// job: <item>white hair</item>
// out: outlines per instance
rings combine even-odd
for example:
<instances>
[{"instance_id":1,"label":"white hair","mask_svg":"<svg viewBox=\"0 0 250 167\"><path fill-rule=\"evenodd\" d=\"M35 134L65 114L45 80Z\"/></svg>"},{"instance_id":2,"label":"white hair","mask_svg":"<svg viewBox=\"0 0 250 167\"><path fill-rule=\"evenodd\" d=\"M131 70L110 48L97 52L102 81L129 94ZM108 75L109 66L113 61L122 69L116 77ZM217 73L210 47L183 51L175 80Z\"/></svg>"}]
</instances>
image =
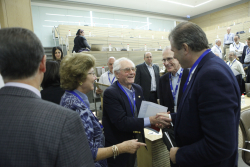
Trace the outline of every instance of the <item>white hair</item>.
<instances>
[{"instance_id":1,"label":"white hair","mask_svg":"<svg viewBox=\"0 0 250 167\"><path fill-rule=\"evenodd\" d=\"M218 41L222 41L220 39L216 39L215 41L215 45Z\"/></svg>"},{"instance_id":2,"label":"white hair","mask_svg":"<svg viewBox=\"0 0 250 167\"><path fill-rule=\"evenodd\" d=\"M130 59L123 57L118 59L114 62L113 67L113 73L116 74L114 73L120 71L121 66L121 62L126 61L127 61L133 64L133 67L135 67L135 65Z\"/></svg>"},{"instance_id":3,"label":"white hair","mask_svg":"<svg viewBox=\"0 0 250 167\"><path fill-rule=\"evenodd\" d=\"M167 46L163 49L162 54L166 51L169 50L171 50L171 46Z\"/></svg>"},{"instance_id":4,"label":"white hair","mask_svg":"<svg viewBox=\"0 0 250 167\"><path fill-rule=\"evenodd\" d=\"M108 64L109 62L109 60L112 59L117 60L113 57L109 57L107 61Z\"/></svg>"},{"instance_id":5,"label":"white hair","mask_svg":"<svg viewBox=\"0 0 250 167\"><path fill-rule=\"evenodd\" d=\"M231 30L231 28L229 27L226 28Z\"/></svg>"},{"instance_id":6,"label":"white hair","mask_svg":"<svg viewBox=\"0 0 250 167\"><path fill-rule=\"evenodd\" d=\"M230 51L229 54L232 53L234 57L235 55L236 57L236 52L234 51Z\"/></svg>"}]
</instances>

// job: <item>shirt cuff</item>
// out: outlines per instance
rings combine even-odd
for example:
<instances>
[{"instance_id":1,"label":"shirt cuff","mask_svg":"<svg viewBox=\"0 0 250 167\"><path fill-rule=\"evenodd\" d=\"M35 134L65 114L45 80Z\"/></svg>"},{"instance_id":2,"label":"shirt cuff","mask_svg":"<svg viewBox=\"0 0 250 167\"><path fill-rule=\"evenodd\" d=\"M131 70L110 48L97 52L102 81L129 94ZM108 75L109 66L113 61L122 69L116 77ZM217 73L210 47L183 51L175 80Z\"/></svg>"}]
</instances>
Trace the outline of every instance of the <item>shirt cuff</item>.
<instances>
[{"instance_id":1,"label":"shirt cuff","mask_svg":"<svg viewBox=\"0 0 250 167\"><path fill-rule=\"evenodd\" d=\"M144 119L144 127L150 127L151 126L150 122L149 117L145 118Z\"/></svg>"},{"instance_id":2,"label":"shirt cuff","mask_svg":"<svg viewBox=\"0 0 250 167\"><path fill-rule=\"evenodd\" d=\"M171 119L171 114L169 114L169 119Z\"/></svg>"}]
</instances>

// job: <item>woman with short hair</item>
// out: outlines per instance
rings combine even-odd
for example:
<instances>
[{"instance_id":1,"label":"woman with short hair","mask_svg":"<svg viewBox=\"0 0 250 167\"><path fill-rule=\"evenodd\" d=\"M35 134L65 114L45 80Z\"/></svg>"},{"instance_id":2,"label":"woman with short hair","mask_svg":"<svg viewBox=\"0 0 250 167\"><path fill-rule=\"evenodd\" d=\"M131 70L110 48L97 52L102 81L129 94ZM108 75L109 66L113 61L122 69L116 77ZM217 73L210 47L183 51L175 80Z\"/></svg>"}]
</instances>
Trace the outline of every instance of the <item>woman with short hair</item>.
<instances>
[{"instance_id":1,"label":"woman with short hair","mask_svg":"<svg viewBox=\"0 0 250 167\"><path fill-rule=\"evenodd\" d=\"M61 100L60 105L78 112L82 120L88 140L89 144L96 167L107 167L107 163L106 159L110 157L114 156L114 158L120 154L125 153L129 153L134 154L140 146L145 146L146 144L138 142L136 140L132 140L126 141L116 145L109 147L105 147L105 141L102 129L103 128L98 119L95 117L90 109L88 98L85 94L94 89L94 82L96 79L95 72L94 74L95 59L92 55L80 53L78 53L71 56L66 56L61 63L60 71L61 81L61 86L66 90Z\"/></svg>"}]
</instances>

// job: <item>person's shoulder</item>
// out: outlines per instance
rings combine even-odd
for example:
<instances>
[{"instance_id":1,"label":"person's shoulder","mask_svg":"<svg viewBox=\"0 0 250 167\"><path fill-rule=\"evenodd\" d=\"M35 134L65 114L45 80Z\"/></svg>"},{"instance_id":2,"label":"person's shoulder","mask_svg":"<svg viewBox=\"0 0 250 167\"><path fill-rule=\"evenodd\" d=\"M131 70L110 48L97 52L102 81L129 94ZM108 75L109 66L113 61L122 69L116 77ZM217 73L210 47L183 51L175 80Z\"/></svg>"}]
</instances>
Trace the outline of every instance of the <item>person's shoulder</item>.
<instances>
[{"instance_id":1,"label":"person's shoulder","mask_svg":"<svg viewBox=\"0 0 250 167\"><path fill-rule=\"evenodd\" d=\"M136 65L136 68L139 68L143 66L144 65L145 65L144 61L143 63Z\"/></svg>"},{"instance_id":2,"label":"person's shoulder","mask_svg":"<svg viewBox=\"0 0 250 167\"><path fill-rule=\"evenodd\" d=\"M139 90L142 91L142 87L139 85L135 83L132 84L132 85L135 90Z\"/></svg>"},{"instance_id":3,"label":"person's shoulder","mask_svg":"<svg viewBox=\"0 0 250 167\"><path fill-rule=\"evenodd\" d=\"M160 77L161 82L162 80L166 80L169 76L170 72L168 72L166 73Z\"/></svg>"},{"instance_id":4,"label":"person's shoulder","mask_svg":"<svg viewBox=\"0 0 250 167\"><path fill-rule=\"evenodd\" d=\"M108 75L108 71L104 72L106 73L104 73L99 77L104 77Z\"/></svg>"}]
</instances>

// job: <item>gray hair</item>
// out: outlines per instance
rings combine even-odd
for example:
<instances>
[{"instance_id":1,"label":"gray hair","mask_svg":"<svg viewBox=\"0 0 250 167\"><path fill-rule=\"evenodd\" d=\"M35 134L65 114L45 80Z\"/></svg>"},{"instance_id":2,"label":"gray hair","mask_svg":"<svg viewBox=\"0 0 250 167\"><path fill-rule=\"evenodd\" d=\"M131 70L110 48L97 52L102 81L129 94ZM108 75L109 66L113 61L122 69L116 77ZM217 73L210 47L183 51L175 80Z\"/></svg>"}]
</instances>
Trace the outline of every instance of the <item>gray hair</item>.
<instances>
[{"instance_id":1,"label":"gray hair","mask_svg":"<svg viewBox=\"0 0 250 167\"><path fill-rule=\"evenodd\" d=\"M169 37L168 37L174 47L179 50L181 49L184 43L185 43L189 46L188 47L192 49L192 51L198 52L203 50L209 48L208 43L208 41L205 32L197 25L193 23L189 22L183 22L179 24L170 32Z\"/></svg>"},{"instance_id":2,"label":"gray hair","mask_svg":"<svg viewBox=\"0 0 250 167\"><path fill-rule=\"evenodd\" d=\"M123 61L127 61L133 64L133 67L135 67L135 65L130 59L123 57L118 59L114 62L113 69L113 73L121 71L120 70L121 66L121 62Z\"/></svg>"},{"instance_id":3,"label":"gray hair","mask_svg":"<svg viewBox=\"0 0 250 167\"><path fill-rule=\"evenodd\" d=\"M112 59L116 60L115 57L109 57L107 61L107 64L111 58Z\"/></svg>"},{"instance_id":4,"label":"gray hair","mask_svg":"<svg viewBox=\"0 0 250 167\"><path fill-rule=\"evenodd\" d=\"M235 56L236 56L236 52L234 51L230 51L229 54L231 53Z\"/></svg>"},{"instance_id":5,"label":"gray hair","mask_svg":"<svg viewBox=\"0 0 250 167\"><path fill-rule=\"evenodd\" d=\"M240 40L240 35L238 34L235 35L236 37L237 35Z\"/></svg>"},{"instance_id":6,"label":"gray hair","mask_svg":"<svg viewBox=\"0 0 250 167\"><path fill-rule=\"evenodd\" d=\"M226 28L231 30L231 28L229 27Z\"/></svg>"},{"instance_id":7,"label":"gray hair","mask_svg":"<svg viewBox=\"0 0 250 167\"><path fill-rule=\"evenodd\" d=\"M216 39L215 41L215 45L218 41L221 41L221 39Z\"/></svg>"},{"instance_id":8,"label":"gray hair","mask_svg":"<svg viewBox=\"0 0 250 167\"><path fill-rule=\"evenodd\" d=\"M163 49L162 54L166 51L169 50L171 50L171 45L169 46L167 46Z\"/></svg>"}]
</instances>

